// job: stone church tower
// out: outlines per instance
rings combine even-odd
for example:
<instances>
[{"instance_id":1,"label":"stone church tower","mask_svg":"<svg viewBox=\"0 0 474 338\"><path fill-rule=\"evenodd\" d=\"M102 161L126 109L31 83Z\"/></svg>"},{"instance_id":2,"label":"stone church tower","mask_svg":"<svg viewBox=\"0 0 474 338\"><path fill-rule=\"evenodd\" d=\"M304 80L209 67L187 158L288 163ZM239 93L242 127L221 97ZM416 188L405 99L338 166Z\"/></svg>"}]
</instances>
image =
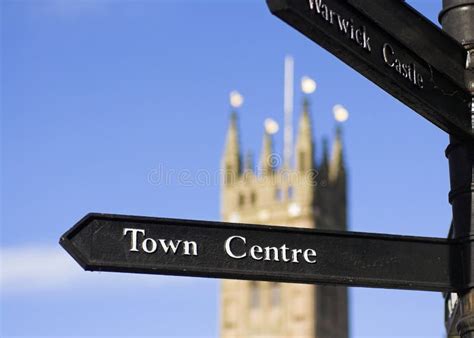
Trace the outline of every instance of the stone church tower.
<instances>
[{"instance_id":1,"label":"stone church tower","mask_svg":"<svg viewBox=\"0 0 474 338\"><path fill-rule=\"evenodd\" d=\"M231 116L224 153L221 164L224 175L221 194L221 216L224 221L233 222L290 226L308 228L345 230L347 225L347 204L346 177L341 130L338 126L330 156L327 141L323 142L321 163L316 163L314 154L315 148L308 101L305 97L299 122L294 150L295 158L295 166L290 168L278 167L280 157L273 151L272 136L265 131L258 169L255 170L252 158L248 155L243 163L239 141L238 118L235 110ZM229 280L223 280L221 286L221 298L220 337L226 338L274 337L297 338L348 338L348 301L346 288L329 286Z\"/></svg>"}]
</instances>

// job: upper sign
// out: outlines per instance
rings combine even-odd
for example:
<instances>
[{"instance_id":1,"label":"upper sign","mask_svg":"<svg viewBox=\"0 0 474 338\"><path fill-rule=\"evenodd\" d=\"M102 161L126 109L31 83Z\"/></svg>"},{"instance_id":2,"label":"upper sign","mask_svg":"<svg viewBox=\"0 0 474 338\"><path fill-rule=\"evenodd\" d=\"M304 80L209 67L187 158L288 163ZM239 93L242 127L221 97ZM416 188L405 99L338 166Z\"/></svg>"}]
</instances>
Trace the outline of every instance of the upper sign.
<instances>
[{"instance_id":1,"label":"upper sign","mask_svg":"<svg viewBox=\"0 0 474 338\"><path fill-rule=\"evenodd\" d=\"M326 49L389 93L450 134L468 140L473 138L470 109L471 97L465 88L464 79L467 53L463 47L428 20L402 1L396 0L375 1L371 0L266 0L272 13Z\"/></svg>"},{"instance_id":2,"label":"upper sign","mask_svg":"<svg viewBox=\"0 0 474 338\"><path fill-rule=\"evenodd\" d=\"M62 236L60 244L87 270L131 272L288 282L336 284L340 285L439 291L453 291L465 287L464 282L459 279L461 268L454 270L450 262L463 262L460 257L463 246L448 239L440 239L370 234L268 226L141 217L97 214L89 214Z\"/></svg>"}]
</instances>

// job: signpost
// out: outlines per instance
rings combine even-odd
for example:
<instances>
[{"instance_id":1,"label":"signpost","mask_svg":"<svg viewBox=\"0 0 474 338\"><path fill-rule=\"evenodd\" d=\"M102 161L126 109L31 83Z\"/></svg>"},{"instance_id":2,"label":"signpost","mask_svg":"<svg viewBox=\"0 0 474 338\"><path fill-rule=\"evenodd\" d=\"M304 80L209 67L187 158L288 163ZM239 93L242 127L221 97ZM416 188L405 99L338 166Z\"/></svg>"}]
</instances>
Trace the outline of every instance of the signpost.
<instances>
[{"instance_id":1,"label":"signpost","mask_svg":"<svg viewBox=\"0 0 474 338\"><path fill-rule=\"evenodd\" d=\"M375 1L371 0L266 0L272 13L323 47L393 96L445 131L460 138L473 141L474 135L471 129L471 118L470 109L471 97L465 87L464 80L466 52L462 45L449 36L424 17L400 0Z\"/></svg>"},{"instance_id":2,"label":"signpost","mask_svg":"<svg viewBox=\"0 0 474 338\"><path fill-rule=\"evenodd\" d=\"M323 47L427 119L451 135L451 142L446 152L450 165L451 192L448 197L453 209L453 226L448 239L426 238L226 223L98 214L89 214L61 237L60 243L85 270L146 273L257 280L435 291L449 293L446 303L446 325L450 335L455 331L463 338L474 338L474 135L473 131L474 109L472 104L474 95L474 0L444 0L444 9L440 17L444 27L455 39L449 36L401 0L266 0L271 12Z\"/></svg>"},{"instance_id":3,"label":"signpost","mask_svg":"<svg viewBox=\"0 0 474 338\"><path fill-rule=\"evenodd\" d=\"M272 13L314 41L424 117L450 134L450 144L446 151L450 166L451 191L449 197L453 212L453 239L468 242L474 238L474 48L474 0L443 0L443 10L440 15L440 20L448 35L408 5L403 0L267 0L268 7ZM462 338L474 338L474 290L472 286L456 289L459 299L454 307L451 296L447 302L446 321L449 336L455 329ZM452 265L463 265L462 274L469 280L474 274L474 250L467 250L461 255L453 259Z\"/></svg>"},{"instance_id":4,"label":"signpost","mask_svg":"<svg viewBox=\"0 0 474 338\"><path fill-rule=\"evenodd\" d=\"M442 239L321 230L174 219L98 214L88 214L62 237L60 243L82 267L88 270L144 273L287 282L332 284L356 286L420 290L448 292L471 286L470 281L463 280L460 268L450 262L460 260L464 251L470 248L470 243L460 243L447 239Z\"/></svg>"}]
</instances>

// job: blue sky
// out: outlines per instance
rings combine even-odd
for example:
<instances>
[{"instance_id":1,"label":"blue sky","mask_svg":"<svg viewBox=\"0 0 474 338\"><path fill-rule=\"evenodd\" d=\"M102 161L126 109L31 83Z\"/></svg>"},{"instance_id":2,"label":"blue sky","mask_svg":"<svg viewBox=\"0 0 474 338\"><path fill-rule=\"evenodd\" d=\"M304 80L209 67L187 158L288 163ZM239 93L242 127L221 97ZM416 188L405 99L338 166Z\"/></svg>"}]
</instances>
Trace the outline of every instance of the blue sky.
<instances>
[{"instance_id":1,"label":"blue sky","mask_svg":"<svg viewBox=\"0 0 474 338\"><path fill-rule=\"evenodd\" d=\"M448 136L309 40L269 14L264 1L185 0L175 1L76 0L3 0L1 6L2 217L1 232L1 336L51 336L218 336L218 280L83 272L57 244L60 235L89 211L210 220L219 220L219 185L198 182L199 172L217 173L229 116L228 93L236 88L246 99L239 113L242 148L260 152L264 118L272 117L282 124L283 60L288 53L294 56L296 78L307 74L317 80L318 89L311 97L313 125L317 139L316 152L320 156L321 136L333 137L335 125L331 111L335 103L343 104L351 114L343 128L350 179L350 229L356 231L445 237L449 227L448 168L444 153ZM443 299L438 293L351 288L351 337L443 337ZM434 21L442 1L414 0L409 2ZM167 182L152 179L157 170L188 175L190 180L173 173ZM276 148L282 150L282 133L276 134ZM301 108L301 93L295 95L296 110Z\"/></svg>"}]
</instances>

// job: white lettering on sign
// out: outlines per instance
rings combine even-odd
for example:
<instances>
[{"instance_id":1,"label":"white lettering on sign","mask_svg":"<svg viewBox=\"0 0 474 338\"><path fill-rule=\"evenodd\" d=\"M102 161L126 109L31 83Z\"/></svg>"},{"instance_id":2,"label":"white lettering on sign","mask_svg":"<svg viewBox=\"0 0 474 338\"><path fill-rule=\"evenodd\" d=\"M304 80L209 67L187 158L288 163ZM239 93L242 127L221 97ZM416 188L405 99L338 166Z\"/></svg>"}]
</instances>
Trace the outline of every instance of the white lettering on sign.
<instances>
[{"instance_id":1,"label":"white lettering on sign","mask_svg":"<svg viewBox=\"0 0 474 338\"><path fill-rule=\"evenodd\" d=\"M450 293L447 304L448 313L448 317L452 317L452 315L453 315L457 305L458 305L459 299L457 293Z\"/></svg>"},{"instance_id":2,"label":"white lettering on sign","mask_svg":"<svg viewBox=\"0 0 474 338\"><path fill-rule=\"evenodd\" d=\"M363 49L371 53L372 51L371 39L368 34L367 29L365 25L356 24L353 18L343 16L339 13L331 8L321 0L307 0L311 11L317 17L323 20L333 27L344 36L352 41ZM394 48L388 43L384 43L382 49L382 54L384 63L394 70L403 78L407 80L420 89L424 89L424 79L414 62L403 61L398 57Z\"/></svg>"},{"instance_id":3,"label":"white lettering on sign","mask_svg":"<svg viewBox=\"0 0 474 338\"><path fill-rule=\"evenodd\" d=\"M139 229L124 228L123 236L127 236L125 235L129 232L133 233L131 235L131 249L128 251L137 252L139 251L137 247L137 233L140 232L144 237L145 233L145 230Z\"/></svg>"},{"instance_id":4,"label":"white lettering on sign","mask_svg":"<svg viewBox=\"0 0 474 338\"><path fill-rule=\"evenodd\" d=\"M235 259L241 259L246 257L246 253L244 253L240 255L235 255L232 251L230 247L233 239L239 239L245 244L246 244L246 240L244 237L238 236L232 236L226 240L224 247L225 247L225 252L231 257Z\"/></svg>"},{"instance_id":5,"label":"white lettering on sign","mask_svg":"<svg viewBox=\"0 0 474 338\"><path fill-rule=\"evenodd\" d=\"M152 254L156 252L160 249L166 254L193 256L198 256L198 247L197 243L193 241L179 240L156 239L146 237L145 230L132 228L124 228L123 235L125 238L130 233L130 252L140 252L140 247L146 254ZM139 242L139 234L141 240Z\"/></svg>"},{"instance_id":6,"label":"white lettering on sign","mask_svg":"<svg viewBox=\"0 0 474 338\"><path fill-rule=\"evenodd\" d=\"M407 63L403 62L397 57L393 47L390 44L386 43L383 46L382 50L384 62L391 68L392 68L400 75L404 78L408 80L413 84L422 89L424 85L424 80L422 76L418 71L414 63Z\"/></svg>"},{"instance_id":7,"label":"white lettering on sign","mask_svg":"<svg viewBox=\"0 0 474 338\"><path fill-rule=\"evenodd\" d=\"M372 49L370 39L367 33L367 30L365 26L359 26L355 24L352 18L345 18L322 2L322 0L309 0L309 6L312 11L317 14L321 16L325 21L334 26L343 34L351 40L353 41L365 50L371 53Z\"/></svg>"},{"instance_id":8,"label":"white lettering on sign","mask_svg":"<svg viewBox=\"0 0 474 338\"><path fill-rule=\"evenodd\" d=\"M286 244L281 245L280 247L268 246L263 247L259 245L255 245L247 249L247 241L245 237L239 236L231 236L225 241L224 248L225 253L230 257L234 259L242 259L249 257L254 260L261 261L261 260L268 261L272 261L289 263L300 263L300 260L310 264L315 264L317 255L316 250L309 248L304 250L300 249L289 249ZM239 243L244 248L239 253L232 249L232 242Z\"/></svg>"}]
</instances>

